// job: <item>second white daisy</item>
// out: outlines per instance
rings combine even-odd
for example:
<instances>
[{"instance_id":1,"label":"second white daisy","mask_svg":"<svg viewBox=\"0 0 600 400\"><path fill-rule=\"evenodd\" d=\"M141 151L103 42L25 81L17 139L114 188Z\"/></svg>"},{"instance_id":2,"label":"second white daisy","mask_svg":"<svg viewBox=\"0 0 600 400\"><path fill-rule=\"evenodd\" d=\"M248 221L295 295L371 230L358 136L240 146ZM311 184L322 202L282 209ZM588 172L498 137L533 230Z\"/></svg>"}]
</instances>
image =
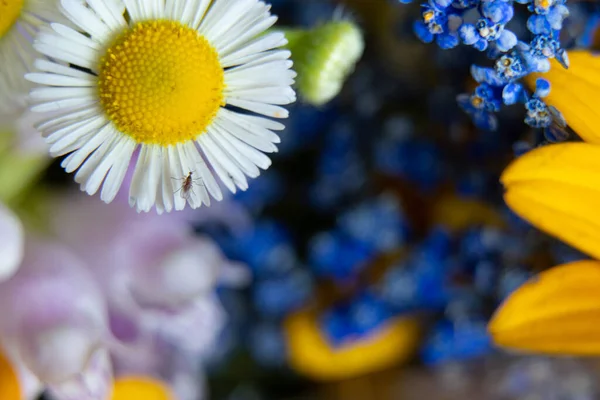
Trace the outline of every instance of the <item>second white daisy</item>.
<instances>
[{"instance_id":1,"label":"second white daisy","mask_svg":"<svg viewBox=\"0 0 600 400\"><path fill-rule=\"evenodd\" d=\"M31 70L32 64L35 58L35 52L31 44L31 36L35 34L44 22L52 19L61 18L57 13L58 0L0 0L0 114L4 116L8 115L12 117L14 113L19 112L24 108L26 95L29 90L29 83L24 79L23 75Z\"/></svg>"},{"instance_id":2,"label":"second white daisy","mask_svg":"<svg viewBox=\"0 0 600 400\"><path fill-rule=\"evenodd\" d=\"M27 74L27 79L41 86L30 92L34 111L52 114L38 126L47 139L52 156L68 155L61 164L69 172L77 171L75 179L89 195L101 190L102 201L112 202L122 184L128 168L137 148L139 153L129 191L130 203L140 211L148 211L155 205L158 212L184 209L186 201L194 208L210 203L210 197L221 200L222 194L215 174L231 192L248 187L247 177L255 177L270 165L270 160L264 153L275 152L279 137L272 131L284 129L284 125L264 117L287 118L288 112L280 106L296 101L292 86L296 73L291 71L290 51L277 49L287 43L283 33L261 34L277 21L270 13L270 6L258 0L124 0L125 8L114 0L62 0L63 13L84 32L79 32L57 23L37 36L33 47L54 61L37 60L36 67L42 72Z\"/></svg>"}]
</instances>

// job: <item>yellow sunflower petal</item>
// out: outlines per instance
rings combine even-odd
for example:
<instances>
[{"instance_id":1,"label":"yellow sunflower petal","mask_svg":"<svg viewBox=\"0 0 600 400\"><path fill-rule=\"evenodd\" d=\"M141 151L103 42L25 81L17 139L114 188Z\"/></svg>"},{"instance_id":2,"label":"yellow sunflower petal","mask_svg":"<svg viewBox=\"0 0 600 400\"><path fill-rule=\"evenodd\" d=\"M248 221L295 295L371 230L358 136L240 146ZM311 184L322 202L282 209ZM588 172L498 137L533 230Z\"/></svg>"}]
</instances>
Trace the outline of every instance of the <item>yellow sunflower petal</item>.
<instances>
[{"instance_id":1,"label":"yellow sunflower petal","mask_svg":"<svg viewBox=\"0 0 600 400\"><path fill-rule=\"evenodd\" d=\"M113 391L112 400L174 400L175 398L171 391L164 383L149 377L130 376L120 378L115 381Z\"/></svg>"},{"instance_id":2,"label":"yellow sunflower petal","mask_svg":"<svg viewBox=\"0 0 600 400\"><path fill-rule=\"evenodd\" d=\"M547 146L532 151L519 158L506 169L501 178L506 190L505 201L516 213L537 227L559 238L600 260L600 215L598 211L600 203L600 146L583 143L568 143Z\"/></svg>"},{"instance_id":3,"label":"yellow sunflower petal","mask_svg":"<svg viewBox=\"0 0 600 400\"><path fill-rule=\"evenodd\" d=\"M595 99L600 91L600 57L587 50L576 50L568 53L570 64L569 69L565 69L556 60L551 60L551 70L544 74L532 74L526 78L528 83L531 88L535 87L535 80L540 76L551 82L551 90L549 96L544 99L549 104L559 109L566 119L569 125L586 141L592 143L600 143L600 109L596 105Z\"/></svg>"},{"instance_id":4,"label":"yellow sunflower petal","mask_svg":"<svg viewBox=\"0 0 600 400\"><path fill-rule=\"evenodd\" d=\"M495 314L489 325L489 330L495 343L500 346L528 352L539 352L553 354L578 355L600 355L600 261L579 261L574 263L558 266L544 272L521 287L508 298Z\"/></svg>"},{"instance_id":5,"label":"yellow sunflower petal","mask_svg":"<svg viewBox=\"0 0 600 400\"><path fill-rule=\"evenodd\" d=\"M0 399L5 400L21 400L21 390L17 373L16 373L7 357L0 350Z\"/></svg>"},{"instance_id":6,"label":"yellow sunflower petal","mask_svg":"<svg viewBox=\"0 0 600 400\"><path fill-rule=\"evenodd\" d=\"M314 313L304 311L291 316L285 323L291 365L298 372L317 380L328 381L353 378L365 374L382 370L406 361L412 354L416 347L419 336L419 327L416 320L409 318L397 319L371 337L360 341L337 348L331 347L317 325Z\"/></svg>"}]
</instances>

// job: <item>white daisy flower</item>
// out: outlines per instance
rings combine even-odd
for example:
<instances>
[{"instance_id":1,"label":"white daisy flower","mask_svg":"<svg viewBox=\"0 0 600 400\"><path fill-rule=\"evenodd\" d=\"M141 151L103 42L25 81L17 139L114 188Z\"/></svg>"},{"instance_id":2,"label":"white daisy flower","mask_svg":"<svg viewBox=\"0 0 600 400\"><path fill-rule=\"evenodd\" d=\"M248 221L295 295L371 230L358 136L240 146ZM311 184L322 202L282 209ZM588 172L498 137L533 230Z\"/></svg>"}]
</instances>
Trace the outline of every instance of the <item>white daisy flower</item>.
<instances>
[{"instance_id":1,"label":"white daisy flower","mask_svg":"<svg viewBox=\"0 0 600 400\"><path fill-rule=\"evenodd\" d=\"M10 114L25 106L25 100L27 93L30 89L30 84L22 76L31 70L36 55L31 43L32 37L44 22L57 18L56 6L57 2L46 0L0 0L0 114Z\"/></svg>"},{"instance_id":2,"label":"white daisy flower","mask_svg":"<svg viewBox=\"0 0 600 400\"><path fill-rule=\"evenodd\" d=\"M277 21L270 13L270 6L259 0L123 0L124 7L116 0L61 0L62 11L83 33L59 24L53 24L37 36L34 47L53 61L37 60L35 65L41 72L28 74L26 78L40 86L31 91L32 111L53 113L37 126L47 139L52 156L68 155L61 164L69 172L77 171L75 179L89 195L101 190L102 201L111 202L121 186L135 151L140 149L129 191L130 205L140 211L148 211L155 205L158 212L184 209L186 202L193 208L210 204L210 198L223 199L215 174L231 192L248 187L247 177L256 177L272 163L264 153L276 152L280 138L272 131L284 129L284 125L264 117L287 118L288 112L280 106L295 102L296 96L291 87L297 74L291 70L290 51L278 49L288 43L282 33L263 33Z\"/></svg>"}]
</instances>

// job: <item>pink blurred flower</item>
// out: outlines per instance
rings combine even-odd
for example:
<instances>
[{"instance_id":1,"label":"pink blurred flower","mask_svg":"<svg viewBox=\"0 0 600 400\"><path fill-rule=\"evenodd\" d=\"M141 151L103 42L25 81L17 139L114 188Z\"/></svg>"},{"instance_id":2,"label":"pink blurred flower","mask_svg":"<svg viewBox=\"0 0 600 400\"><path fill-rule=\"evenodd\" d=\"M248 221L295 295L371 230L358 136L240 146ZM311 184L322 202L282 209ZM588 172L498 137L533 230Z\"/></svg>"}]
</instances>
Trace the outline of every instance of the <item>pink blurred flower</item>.
<instances>
[{"instance_id":1,"label":"pink blurred flower","mask_svg":"<svg viewBox=\"0 0 600 400\"><path fill-rule=\"evenodd\" d=\"M226 315L215 293L215 286L223 280L229 283L244 284L250 279L248 269L244 266L226 259L216 244L210 238L196 235L190 224L192 213L181 213L161 215L136 213L124 201L106 205L94 198L74 195L61 199L55 207L54 227L59 238L85 260L95 278L100 284L108 305L111 332L119 341L110 348L117 374L142 374L163 379L171 384L181 400L196 400L204 390L198 378L201 374L201 361L213 348L226 320ZM221 210L216 219L221 221L219 215L227 215L226 224L236 224L229 213ZM213 207L195 212L211 214Z\"/></svg>"},{"instance_id":2,"label":"pink blurred flower","mask_svg":"<svg viewBox=\"0 0 600 400\"><path fill-rule=\"evenodd\" d=\"M12 278L0 284L0 304L2 316L0 320L0 334L6 347L16 349L14 356L45 385L60 400L104 400L109 394L111 386L111 369L105 344L109 335L107 313L103 297L93 278L81 261L65 248L58 244L27 238L22 266Z\"/></svg>"}]
</instances>

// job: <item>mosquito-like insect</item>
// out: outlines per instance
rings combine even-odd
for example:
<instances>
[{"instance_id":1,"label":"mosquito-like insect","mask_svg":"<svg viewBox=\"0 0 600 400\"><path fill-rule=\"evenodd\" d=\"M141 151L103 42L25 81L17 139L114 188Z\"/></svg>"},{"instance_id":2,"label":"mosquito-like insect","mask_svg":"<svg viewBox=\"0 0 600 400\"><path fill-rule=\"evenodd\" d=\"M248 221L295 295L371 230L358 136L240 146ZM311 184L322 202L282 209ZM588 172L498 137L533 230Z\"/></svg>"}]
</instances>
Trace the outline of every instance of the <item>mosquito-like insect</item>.
<instances>
[{"instance_id":1,"label":"mosquito-like insect","mask_svg":"<svg viewBox=\"0 0 600 400\"><path fill-rule=\"evenodd\" d=\"M181 198L188 200L191 193L193 193L193 185L195 184L204 185L201 178L193 179L193 172L190 171L186 177L182 178L171 178L178 180L182 182L181 187L173 194L180 193Z\"/></svg>"}]
</instances>

